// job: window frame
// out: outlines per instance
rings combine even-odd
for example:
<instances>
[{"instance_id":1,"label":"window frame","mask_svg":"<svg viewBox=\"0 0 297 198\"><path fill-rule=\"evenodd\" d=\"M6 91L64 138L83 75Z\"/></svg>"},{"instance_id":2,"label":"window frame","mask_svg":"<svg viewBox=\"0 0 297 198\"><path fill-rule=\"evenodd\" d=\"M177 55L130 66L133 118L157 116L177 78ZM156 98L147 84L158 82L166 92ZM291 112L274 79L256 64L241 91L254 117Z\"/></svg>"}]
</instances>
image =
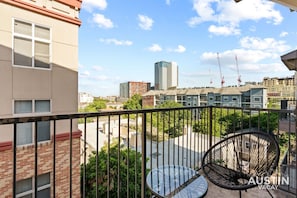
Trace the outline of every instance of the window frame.
<instances>
[{"instance_id":1,"label":"window frame","mask_svg":"<svg viewBox=\"0 0 297 198\"><path fill-rule=\"evenodd\" d=\"M45 70L51 70L52 68L52 28L48 26L36 23L31 22L26 20L15 18L13 18L12 21L12 65L13 67L26 68ZM15 54L15 48L14 44L15 42L15 38L30 40L32 49L31 50L31 66L16 64L14 59L15 57L14 52ZM36 42L45 43L49 45L49 52L48 56L49 66L47 67L36 67L35 64L35 55L36 51L35 50L35 46ZM31 36L26 35L21 33L16 33L15 30L15 22L17 22L18 21L24 23L26 23L31 24L31 28L32 28L31 32ZM37 27L45 28L49 30L49 39L42 38L38 37L35 36L36 28Z\"/></svg>"},{"instance_id":2,"label":"window frame","mask_svg":"<svg viewBox=\"0 0 297 198\"><path fill-rule=\"evenodd\" d=\"M22 116L26 116L43 115L47 115L51 113L52 105L52 101L49 99L34 99L28 100L30 99L26 99L22 100L14 100L13 103L13 115L18 117ZM31 106L32 108L31 113L16 113L15 110L15 103L18 101L31 101ZM47 112L35 112L36 108L36 101L48 101L49 103L49 111ZM32 138L30 143L21 144L17 144L17 141L16 144L18 146L22 146L33 145L35 141L35 133L36 127L38 130L38 123L43 122L45 121L40 121L36 123L34 122L30 122L32 131L31 132ZM50 120L49 123L49 139L43 140L37 140L38 144L39 143L47 142L51 140L51 133L52 133L51 129L52 129ZM21 124L23 123L19 123L17 124ZM37 132L38 134L38 131Z\"/></svg>"},{"instance_id":3,"label":"window frame","mask_svg":"<svg viewBox=\"0 0 297 198\"><path fill-rule=\"evenodd\" d=\"M31 180L31 182L32 186L31 184L32 189L16 194L16 198L20 198L27 195L32 195L32 198L35 194L34 190L35 188L35 180L34 182L35 177L31 177L29 178L28 178L17 181L18 182L29 179ZM37 181L39 176L40 177L42 175L48 174L49 176L49 183L43 185L38 187L37 185L37 192L40 191L50 188L49 189L51 188L51 176L50 172L47 173L41 174L37 176Z\"/></svg>"}]
</instances>

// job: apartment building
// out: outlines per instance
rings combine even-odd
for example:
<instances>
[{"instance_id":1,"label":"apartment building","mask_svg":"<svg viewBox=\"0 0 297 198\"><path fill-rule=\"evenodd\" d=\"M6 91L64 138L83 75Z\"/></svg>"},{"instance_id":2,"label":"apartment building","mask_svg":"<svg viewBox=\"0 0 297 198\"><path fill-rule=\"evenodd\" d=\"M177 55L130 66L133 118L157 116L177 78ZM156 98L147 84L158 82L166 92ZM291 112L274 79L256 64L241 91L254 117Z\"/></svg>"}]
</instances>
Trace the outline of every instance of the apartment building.
<instances>
[{"instance_id":1,"label":"apartment building","mask_svg":"<svg viewBox=\"0 0 297 198\"><path fill-rule=\"evenodd\" d=\"M149 91L151 86L151 84L147 82L138 82L128 81L130 82L120 83L120 97L123 98L129 98L136 94L140 94L141 95Z\"/></svg>"},{"instance_id":2,"label":"apartment building","mask_svg":"<svg viewBox=\"0 0 297 198\"><path fill-rule=\"evenodd\" d=\"M178 67L177 63L173 62L160 61L155 63L155 90L163 90L174 89L178 87Z\"/></svg>"},{"instance_id":3,"label":"apartment building","mask_svg":"<svg viewBox=\"0 0 297 198\"><path fill-rule=\"evenodd\" d=\"M57 114L77 112L78 105L78 30L81 23L78 16L82 0L53 0L49 1L39 0L0 0L1 25L0 30L0 90L1 94L0 105L0 117L14 117ZM55 191L57 197L69 197L69 164L72 163L72 197L80 197L80 138L81 134L75 120L71 128L68 121L58 121L54 127L53 121L42 121L35 123L21 123L16 125L16 136L14 136L14 127L10 125L0 125L0 197L13 197L14 192L17 197L32 197L36 194L40 197L53 197L53 190L51 186L55 177L56 186ZM13 165L14 146L16 146L16 180L15 191L13 192ZM53 178L53 142L54 138L57 152L55 156L56 163L55 176ZM70 135L72 133L72 161L69 153ZM36 152L38 161L37 177L35 177L35 156Z\"/></svg>"},{"instance_id":4,"label":"apartment building","mask_svg":"<svg viewBox=\"0 0 297 198\"><path fill-rule=\"evenodd\" d=\"M94 97L90 94L85 92L79 92L78 95L78 106L79 108L83 108L86 107L86 106L94 101Z\"/></svg>"},{"instance_id":5,"label":"apartment building","mask_svg":"<svg viewBox=\"0 0 297 198\"><path fill-rule=\"evenodd\" d=\"M290 77L280 78L271 78L265 77L263 80L263 84L266 88L267 86L267 92L268 100L272 102L276 102L280 103L281 100L295 100L295 95L296 85L294 76Z\"/></svg>"},{"instance_id":6,"label":"apartment building","mask_svg":"<svg viewBox=\"0 0 297 198\"><path fill-rule=\"evenodd\" d=\"M179 103L185 106L206 106L210 105L215 106L223 106L242 107L263 108L267 108L267 92L266 88L260 85L245 85L247 86L235 87L213 88L192 88L188 89L162 90L152 90L142 95L142 106L155 106L161 104L166 101L174 101Z\"/></svg>"}]
</instances>

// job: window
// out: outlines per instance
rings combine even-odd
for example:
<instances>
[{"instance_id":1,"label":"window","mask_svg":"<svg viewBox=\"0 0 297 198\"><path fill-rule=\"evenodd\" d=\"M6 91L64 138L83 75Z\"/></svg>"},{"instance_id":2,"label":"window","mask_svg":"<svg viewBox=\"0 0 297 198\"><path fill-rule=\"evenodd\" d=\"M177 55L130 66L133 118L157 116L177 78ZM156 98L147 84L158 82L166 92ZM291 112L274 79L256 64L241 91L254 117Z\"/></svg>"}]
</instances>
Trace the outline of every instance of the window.
<instances>
[{"instance_id":1,"label":"window","mask_svg":"<svg viewBox=\"0 0 297 198\"><path fill-rule=\"evenodd\" d=\"M250 148L250 142L246 141L245 142L245 148L248 149Z\"/></svg>"},{"instance_id":2,"label":"window","mask_svg":"<svg viewBox=\"0 0 297 198\"><path fill-rule=\"evenodd\" d=\"M13 61L14 65L29 67L42 68L50 68L50 29L48 28L29 23L17 20L14 20L14 24L13 51Z\"/></svg>"},{"instance_id":3,"label":"window","mask_svg":"<svg viewBox=\"0 0 297 198\"><path fill-rule=\"evenodd\" d=\"M255 97L254 100L256 102L260 102L260 98L259 97Z\"/></svg>"},{"instance_id":4,"label":"window","mask_svg":"<svg viewBox=\"0 0 297 198\"><path fill-rule=\"evenodd\" d=\"M36 124L34 123L18 123L16 127L17 127L17 140L16 144L19 145L23 145L32 144L34 140L34 132L36 128L37 130L37 141L40 142L50 140L50 121L41 121ZM14 101L14 113L18 115L21 114L30 114L45 113L49 113L50 111L50 100L18 100Z\"/></svg>"},{"instance_id":5,"label":"window","mask_svg":"<svg viewBox=\"0 0 297 198\"><path fill-rule=\"evenodd\" d=\"M32 178L24 179L16 182L16 197L19 198L27 198L34 197L34 177ZM40 198L50 198L50 173L45 173L47 174L44 174L37 176L37 197Z\"/></svg>"}]
</instances>

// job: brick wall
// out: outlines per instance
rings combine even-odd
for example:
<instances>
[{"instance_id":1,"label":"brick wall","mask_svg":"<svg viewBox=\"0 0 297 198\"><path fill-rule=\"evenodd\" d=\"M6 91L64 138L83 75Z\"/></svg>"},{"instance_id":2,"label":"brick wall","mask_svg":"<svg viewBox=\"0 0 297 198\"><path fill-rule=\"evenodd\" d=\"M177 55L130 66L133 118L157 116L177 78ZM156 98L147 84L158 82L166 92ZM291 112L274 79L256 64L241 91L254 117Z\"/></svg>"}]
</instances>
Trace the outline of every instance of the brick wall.
<instances>
[{"instance_id":1,"label":"brick wall","mask_svg":"<svg viewBox=\"0 0 297 198\"><path fill-rule=\"evenodd\" d=\"M70 148L70 144L69 135L67 136L63 136L62 138L56 137L56 197L69 197L70 187L70 153L69 155ZM1 197L5 197L9 198L12 197L13 187L13 151L11 147L10 148L6 146L6 149L0 149L0 193ZM35 154L33 145L29 145L31 146L19 147L17 149L17 176L16 174L17 181L23 179L34 177L34 160ZM76 134L73 134L72 145L72 197L80 197L80 132L76 132ZM38 174L41 174L51 172L51 189L53 194L53 142L46 142L38 145Z\"/></svg>"},{"instance_id":2,"label":"brick wall","mask_svg":"<svg viewBox=\"0 0 297 198\"><path fill-rule=\"evenodd\" d=\"M150 83L142 82L129 82L129 98L136 94L140 94L141 95L149 91L150 87Z\"/></svg>"}]
</instances>

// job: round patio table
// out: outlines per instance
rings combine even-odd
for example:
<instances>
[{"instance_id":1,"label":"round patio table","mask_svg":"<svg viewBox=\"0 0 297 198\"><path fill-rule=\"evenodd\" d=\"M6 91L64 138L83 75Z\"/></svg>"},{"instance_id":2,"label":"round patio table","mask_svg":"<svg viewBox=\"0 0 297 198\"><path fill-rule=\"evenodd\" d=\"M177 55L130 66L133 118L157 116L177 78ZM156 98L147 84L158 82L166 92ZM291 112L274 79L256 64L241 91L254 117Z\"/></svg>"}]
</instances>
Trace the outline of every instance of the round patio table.
<instances>
[{"instance_id":1,"label":"round patio table","mask_svg":"<svg viewBox=\"0 0 297 198\"><path fill-rule=\"evenodd\" d=\"M196 171L190 168L185 166L175 165L165 165L167 166L162 166L152 169L148 174L146 180L147 185L153 194L159 197L171 197L180 198L184 197L191 198L203 197L206 193L208 188L208 184L205 178Z\"/></svg>"}]
</instances>

